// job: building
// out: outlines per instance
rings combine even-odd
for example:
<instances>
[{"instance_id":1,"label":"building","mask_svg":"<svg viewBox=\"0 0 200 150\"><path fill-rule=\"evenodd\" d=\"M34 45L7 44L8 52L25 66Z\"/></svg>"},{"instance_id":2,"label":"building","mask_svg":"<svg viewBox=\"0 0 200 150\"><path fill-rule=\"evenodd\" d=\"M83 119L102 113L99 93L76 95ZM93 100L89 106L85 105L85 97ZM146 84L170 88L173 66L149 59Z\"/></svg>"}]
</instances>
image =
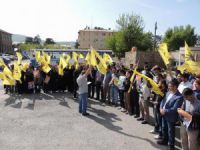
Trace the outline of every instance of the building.
<instances>
[{"instance_id":1,"label":"building","mask_svg":"<svg viewBox=\"0 0 200 150\"><path fill-rule=\"evenodd\" d=\"M13 53L12 46L12 36L11 38L12 34L9 33L0 29L0 53L8 53L12 54Z\"/></svg>"},{"instance_id":2,"label":"building","mask_svg":"<svg viewBox=\"0 0 200 150\"><path fill-rule=\"evenodd\" d=\"M91 28L87 27L83 30L80 30L78 33L78 41L79 45L78 48L83 49L87 49L91 47L91 46L96 49L102 49L100 50L107 49L105 43L105 39L108 37L113 35L114 31L113 31L109 29L105 29L98 27L93 28L95 29L89 29Z\"/></svg>"},{"instance_id":3,"label":"building","mask_svg":"<svg viewBox=\"0 0 200 150\"><path fill-rule=\"evenodd\" d=\"M200 35L198 36L197 37L196 46L200 46Z\"/></svg>"}]
</instances>

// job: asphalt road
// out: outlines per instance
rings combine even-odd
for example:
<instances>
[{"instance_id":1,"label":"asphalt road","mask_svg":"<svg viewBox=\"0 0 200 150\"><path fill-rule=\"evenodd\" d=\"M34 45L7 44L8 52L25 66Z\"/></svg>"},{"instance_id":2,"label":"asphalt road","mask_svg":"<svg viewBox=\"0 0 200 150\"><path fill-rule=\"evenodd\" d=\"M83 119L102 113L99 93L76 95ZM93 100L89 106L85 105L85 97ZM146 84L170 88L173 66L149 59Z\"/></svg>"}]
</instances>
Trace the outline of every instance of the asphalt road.
<instances>
[{"instance_id":1,"label":"asphalt road","mask_svg":"<svg viewBox=\"0 0 200 150\"><path fill-rule=\"evenodd\" d=\"M72 99L70 94L66 93L62 94L57 93L53 95L42 94L36 95L24 95L21 97L13 95L4 95L2 90L0 90L0 150L145 150L154 150L159 149L165 150L167 147L158 146L153 138L154 135L147 133L154 127L150 125L143 125L134 118L121 112L116 108L99 103L98 101L90 100L88 111L91 115L88 117L81 116L78 112L78 102ZM22 103L18 103L20 99Z\"/></svg>"}]
</instances>

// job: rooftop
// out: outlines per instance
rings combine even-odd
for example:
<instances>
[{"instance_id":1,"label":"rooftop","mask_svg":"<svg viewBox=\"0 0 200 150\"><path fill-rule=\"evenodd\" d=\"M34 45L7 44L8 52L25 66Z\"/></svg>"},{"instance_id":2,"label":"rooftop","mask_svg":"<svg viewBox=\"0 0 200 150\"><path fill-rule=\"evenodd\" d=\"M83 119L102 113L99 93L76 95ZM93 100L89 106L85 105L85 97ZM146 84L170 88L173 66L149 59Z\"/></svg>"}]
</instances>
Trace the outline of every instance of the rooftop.
<instances>
[{"instance_id":1,"label":"rooftop","mask_svg":"<svg viewBox=\"0 0 200 150\"><path fill-rule=\"evenodd\" d=\"M1 29L0 28L0 32L5 32L3 33L12 34L10 33L5 31Z\"/></svg>"}]
</instances>

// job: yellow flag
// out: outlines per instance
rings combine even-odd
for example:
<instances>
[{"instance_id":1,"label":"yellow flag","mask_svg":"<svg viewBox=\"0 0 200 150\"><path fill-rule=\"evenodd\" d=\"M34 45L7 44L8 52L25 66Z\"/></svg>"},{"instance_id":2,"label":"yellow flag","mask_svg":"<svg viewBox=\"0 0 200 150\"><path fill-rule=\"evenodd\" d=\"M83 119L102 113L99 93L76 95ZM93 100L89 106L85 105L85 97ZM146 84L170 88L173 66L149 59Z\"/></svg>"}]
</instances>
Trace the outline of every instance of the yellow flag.
<instances>
[{"instance_id":1,"label":"yellow flag","mask_svg":"<svg viewBox=\"0 0 200 150\"><path fill-rule=\"evenodd\" d=\"M66 54L64 58L67 64L68 64L69 60L71 59L70 55Z\"/></svg>"},{"instance_id":2,"label":"yellow flag","mask_svg":"<svg viewBox=\"0 0 200 150\"><path fill-rule=\"evenodd\" d=\"M14 62L14 67L13 74L13 78L16 80L21 81L21 70L17 62Z\"/></svg>"},{"instance_id":3,"label":"yellow flag","mask_svg":"<svg viewBox=\"0 0 200 150\"><path fill-rule=\"evenodd\" d=\"M188 66L188 65L184 63L183 65L177 67L177 70L180 70L182 74L183 74L186 69Z\"/></svg>"},{"instance_id":4,"label":"yellow flag","mask_svg":"<svg viewBox=\"0 0 200 150\"><path fill-rule=\"evenodd\" d=\"M196 74L200 74L200 63L199 62L195 62L195 61L190 60L186 62L182 65L177 67L177 69L181 71L182 74L185 70L186 71L190 73Z\"/></svg>"},{"instance_id":5,"label":"yellow flag","mask_svg":"<svg viewBox=\"0 0 200 150\"><path fill-rule=\"evenodd\" d=\"M133 83L136 73L137 66L134 70L130 80L131 82L132 83Z\"/></svg>"},{"instance_id":6,"label":"yellow flag","mask_svg":"<svg viewBox=\"0 0 200 150\"><path fill-rule=\"evenodd\" d=\"M50 64L51 58L47 53L43 52L42 52L44 60L47 64Z\"/></svg>"},{"instance_id":7,"label":"yellow flag","mask_svg":"<svg viewBox=\"0 0 200 150\"><path fill-rule=\"evenodd\" d=\"M186 42L185 40L185 62L190 61L188 60L193 60L191 59L192 57L192 52L187 43Z\"/></svg>"},{"instance_id":8,"label":"yellow flag","mask_svg":"<svg viewBox=\"0 0 200 150\"><path fill-rule=\"evenodd\" d=\"M95 55L96 53L95 49L92 48L91 50L91 54L90 59L91 57L91 63L89 63L93 66L96 66L97 64Z\"/></svg>"},{"instance_id":9,"label":"yellow flag","mask_svg":"<svg viewBox=\"0 0 200 150\"><path fill-rule=\"evenodd\" d=\"M3 85L15 85L15 81L12 75L12 73L8 67L5 67L3 71Z\"/></svg>"},{"instance_id":10,"label":"yellow flag","mask_svg":"<svg viewBox=\"0 0 200 150\"><path fill-rule=\"evenodd\" d=\"M106 53L104 53L103 58L106 63L111 63L109 64L113 63L113 61L110 55Z\"/></svg>"},{"instance_id":11,"label":"yellow flag","mask_svg":"<svg viewBox=\"0 0 200 150\"><path fill-rule=\"evenodd\" d=\"M72 54L72 58L77 64L78 62L78 54L75 52L73 52Z\"/></svg>"},{"instance_id":12,"label":"yellow flag","mask_svg":"<svg viewBox=\"0 0 200 150\"><path fill-rule=\"evenodd\" d=\"M58 67L58 73L59 75L63 75L64 73L63 72L64 68L68 65L67 64L63 57L60 57L60 59Z\"/></svg>"},{"instance_id":13,"label":"yellow flag","mask_svg":"<svg viewBox=\"0 0 200 150\"><path fill-rule=\"evenodd\" d=\"M145 75L140 73L136 71L136 74L143 78L144 79L148 81L150 82L148 83L150 83L152 87L152 91L153 91L157 94L163 96L165 95L163 93L156 82L150 78Z\"/></svg>"},{"instance_id":14,"label":"yellow flag","mask_svg":"<svg viewBox=\"0 0 200 150\"><path fill-rule=\"evenodd\" d=\"M25 73L26 71L29 67L29 65L30 64L26 63L24 64L23 65L22 69Z\"/></svg>"},{"instance_id":15,"label":"yellow flag","mask_svg":"<svg viewBox=\"0 0 200 150\"><path fill-rule=\"evenodd\" d=\"M90 65L91 60L90 62L91 58L90 57L90 53L87 53L86 58L85 56L85 60L88 62L86 63Z\"/></svg>"},{"instance_id":16,"label":"yellow flag","mask_svg":"<svg viewBox=\"0 0 200 150\"><path fill-rule=\"evenodd\" d=\"M161 55L162 58L166 66L167 65L170 63L171 56L169 52L168 51L167 44L165 43L161 43L163 44L160 44L159 50L158 50L160 55Z\"/></svg>"},{"instance_id":17,"label":"yellow flag","mask_svg":"<svg viewBox=\"0 0 200 150\"><path fill-rule=\"evenodd\" d=\"M40 63L40 51L35 51L35 58L38 63Z\"/></svg>"},{"instance_id":18,"label":"yellow flag","mask_svg":"<svg viewBox=\"0 0 200 150\"><path fill-rule=\"evenodd\" d=\"M134 70L132 75L130 79L131 83L132 84L134 80L136 73L137 66ZM128 91L129 94L131 91L131 85Z\"/></svg>"},{"instance_id":19,"label":"yellow flag","mask_svg":"<svg viewBox=\"0 0 200 150\"><path fill-rule=\"evenodd\" d=\"M98 69L100 73L105 75L107 71L107 67L106 63L100 55L99 53L95 52L96 56L99 61L97 62L100 62L96 64L97 68Z\"/></svg>"},{"instance_id":20,"label":"yellow flag","mask_svg":"<svg viewBox=\"0 0 200 150\"><path fill-rule=\"evenodd\" d=\"M17 64L22 64L22 57L21 53L17 52L16 53L18 60Z\"/></svg>"},{"instance_id":21,"label":"yellow flag","mask_svg":"<svg viewBox=\"0 0 200 150\"><path fill-rule=\"evenodd\" d=\"M80 58L84 58L84 57L80 52L79 57Z\"/></svg>"},{"instance_id":22,"label":"yellow flag","mask_svg":"<svg viewBox=\"0 0 200 150\"><path fill-rule=\"evenodd\" d=\"M51 69L48 64L46 64L42 66L42 70L46 73L50 73L49 72Z\"/></svg>"},{"instance_id":23,"label":"yellow flag","mask_svg":"<svg viewBox=\"0 0 200 150\"><path fill-rule=\"evenodd\" d=\"M0 72L0 79L4 80L3 79L3 74L4 73Z\"/></svg>"}]
</instances>

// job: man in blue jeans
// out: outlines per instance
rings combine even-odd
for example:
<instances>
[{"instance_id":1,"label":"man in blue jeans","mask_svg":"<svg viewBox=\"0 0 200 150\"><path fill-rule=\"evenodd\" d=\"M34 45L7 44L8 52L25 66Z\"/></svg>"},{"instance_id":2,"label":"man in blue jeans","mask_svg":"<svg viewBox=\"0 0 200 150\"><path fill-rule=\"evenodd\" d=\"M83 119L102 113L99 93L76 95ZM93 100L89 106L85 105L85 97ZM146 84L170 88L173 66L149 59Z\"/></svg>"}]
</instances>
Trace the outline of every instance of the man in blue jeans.
<instances>
[{"instance_id":1,"label":"man in blue jeans","mask_svg":"<svg viewBox=\"0 0 200 150\"><path fill-rule=\"evenodd\" d=\"M87 110L87 106L88 94L88 90L87 77L91 72L91 66L89 67L84 66L81 72L81 73L77 79L77 83L79 88L78 90L79 96L79 113L82 113L83 116L86 116L90 114L86 112Z\"/></svg>"},{"instance_id":2,"label":"man in blue jeans","mask_svg":"<svg viewBox=\"0 0 200 150\"><path fill-rule=\"evenodd\" d=\"M172 80L168 85L169 92L167 92L165 97L164 98L161 102L160 107L160 112L163 117L162 125L163 133L163 138L162 140L157 142L158 144L165 145L169 145L170 150L174 150L175 140L175 124L178 119L178 114L177 109L181 107L183 102L183 97L178 90L178 82L176 79L172 79Z\"/></svg>"}]
</instances>

